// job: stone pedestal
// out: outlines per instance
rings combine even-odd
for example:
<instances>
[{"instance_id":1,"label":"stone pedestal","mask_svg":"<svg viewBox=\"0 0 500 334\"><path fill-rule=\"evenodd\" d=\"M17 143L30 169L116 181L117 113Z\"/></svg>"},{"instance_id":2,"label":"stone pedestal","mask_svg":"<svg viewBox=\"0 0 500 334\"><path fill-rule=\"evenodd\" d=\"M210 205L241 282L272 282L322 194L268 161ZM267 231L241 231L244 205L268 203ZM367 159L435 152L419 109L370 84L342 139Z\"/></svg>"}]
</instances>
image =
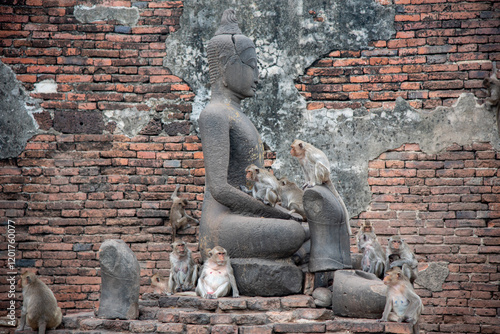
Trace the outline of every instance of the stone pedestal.
<instances>
[{"instance_id":1,"label":"stone pedestal","mask_svg":"<svg viewBox=\"0 0 500 334\"><path fill-rule=\"evenodd\" d=\"M290 261L282 260L269 260L252 258L246 259L241 258L231 259L231 262L235 277L240 294L246 296L261 296L265 297L282 296L301 293L303 282L303 273L297 266Z\"/></svg>"},{"instance_id":2,"label":"stone pedestal","mask_svg":"<svg viewBox=\"0 0 500 334\"><path fill-rule=\"evenodd\" d=\"M357 270L337 270L334 275L334 282L332 288L332 307L333 311L336 315L344 317L377 319L381 318L384 309L386 298L386 292L387 288L381 280L372 274Z\"/></svg>"},{"instance_id":3,"label":"stone pedestal","mask_svg":"<svg viewBox=\"0 0 500 334\"><path fill-rule=\"evenodd\" d=\"M135 255L129 247L121 240L106 240L101 246L99 252L99 258L101 270L101 288L100 303L98 313L98 317L109 319L137 319L139 314L139 310L140 268L139 264Z\"/></svg>"}]
</instances>

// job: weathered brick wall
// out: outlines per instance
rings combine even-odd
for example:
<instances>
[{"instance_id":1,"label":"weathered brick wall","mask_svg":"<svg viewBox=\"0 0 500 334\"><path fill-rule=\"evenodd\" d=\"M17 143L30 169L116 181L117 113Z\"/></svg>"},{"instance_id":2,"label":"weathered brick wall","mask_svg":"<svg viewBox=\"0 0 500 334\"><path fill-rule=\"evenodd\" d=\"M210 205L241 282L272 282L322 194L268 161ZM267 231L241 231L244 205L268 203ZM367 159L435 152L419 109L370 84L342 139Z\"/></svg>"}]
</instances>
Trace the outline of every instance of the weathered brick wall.
<instances>
[{"instance_id":1,"label":"weathered brick wall","mask_svg":"<svg viewBox=\"0 0 500 334\"><path fill-rule=\"evenodd\" d=\"M61 307L68 313L91 309L97 305L99 294L98 250L102 241L113 237L126 240L141 262L142 292L147 291L147 277L153 272L168 273L171 229L163 223L169 214L170 196L176 184L182 184L181 191L190 201L189 212L199 218L203 198L204 174L200 140L190 128L189 117L194 94L184 82L162 66L166 36L177 29L183 1L137 1L13 0L0 4L0 60L13 69L28 91L32 91L36 83L51 79L57 83L57 93L37 93L31 95L41 100L43 112L35 115L41 129L49 132L32 138L19 158L0 161L0 216L15 221L18 271L34 267L54 291ZM366 219L371 220L381 238L397 233L404 235L422 262L445 261L451 271L440 293L418 289L426 306L423 326L427 331L492 333L499 328L498 308L500 209L499 154L487 143L472 143L466 147L456 146L434 156L421 152L418 145L410 144L386 153L370 163L369 180L373 194L371 206L352 221L354 225ZM500 2L487 1L402 0L393 2L397 5L396 35L389 41L374 41L371 50L334 50L309 68L304 76L297 78L297 87L308 101L308 108L392 107L397 96L402 96L415 107L427 109L453 104L461 93L472 92L480 99L485 96L481 89L482 79L490 73L492 60L500 60ZM113 21L80 24L73 15L74 5L94 5L138 7L140 16L137 26L127 27ZM131 138L116 133L116 124L104 122L103 111L135 108L158 113L140 134ZM197 225L179 234L197 252ZM0 286L0 315L5 315L7 286ZM5 226L1 226L1 251L6 249ZM5 268L4 251L0 260L1 269ZM157 103L162 98L169 102Z\"/></svg>"}]
</instances>

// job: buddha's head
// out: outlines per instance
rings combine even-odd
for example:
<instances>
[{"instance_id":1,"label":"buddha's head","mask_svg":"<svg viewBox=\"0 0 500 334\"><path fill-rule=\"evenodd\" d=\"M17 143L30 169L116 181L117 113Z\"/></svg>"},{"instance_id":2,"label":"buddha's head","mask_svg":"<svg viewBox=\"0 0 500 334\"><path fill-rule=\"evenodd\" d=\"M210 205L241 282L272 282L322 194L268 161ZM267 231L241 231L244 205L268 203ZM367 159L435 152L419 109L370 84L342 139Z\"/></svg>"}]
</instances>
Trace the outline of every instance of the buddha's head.
<instances>
[{"instance_id":1,"label":"buddha's head","mask_svg":"<svg viewBox=\"0 0 500 334\"><path fill-rule=\"evenodd\" d=\"M214 37L209 41L207 49L211 85L221 84L232 92L241 99L248 97L254 96L258 78L257 60L254 43L249 38L242 34L237 22L234 10L228 9L223 14L220 25L216 32Z\"/></svg>"}]
</instances>

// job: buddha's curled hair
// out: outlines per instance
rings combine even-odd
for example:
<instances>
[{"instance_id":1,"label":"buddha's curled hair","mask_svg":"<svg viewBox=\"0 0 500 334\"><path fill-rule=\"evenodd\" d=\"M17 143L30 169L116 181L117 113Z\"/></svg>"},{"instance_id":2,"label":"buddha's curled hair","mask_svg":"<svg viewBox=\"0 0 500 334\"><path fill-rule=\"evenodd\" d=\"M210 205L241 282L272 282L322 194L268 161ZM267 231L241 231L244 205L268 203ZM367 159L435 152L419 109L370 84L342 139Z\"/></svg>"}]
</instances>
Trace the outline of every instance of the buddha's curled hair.
<instances>
[{"instance_id":1,"label":"buddha's curled hair","mask_svg":"<svg viewBox=\"0 0 500 334\"><path fill-rule=\"evenodd\" d=\"M236 55L236 51L234 43L234 35L241 35L242 33L238 26L238 24L235 13L233 9L226 9L223 14L220 25L216 32L214 37L208 42L207 49L207 54L209 67L210 85L214 84L223 72L227 62L232 56Z\"/></svg>"}]
</instances>

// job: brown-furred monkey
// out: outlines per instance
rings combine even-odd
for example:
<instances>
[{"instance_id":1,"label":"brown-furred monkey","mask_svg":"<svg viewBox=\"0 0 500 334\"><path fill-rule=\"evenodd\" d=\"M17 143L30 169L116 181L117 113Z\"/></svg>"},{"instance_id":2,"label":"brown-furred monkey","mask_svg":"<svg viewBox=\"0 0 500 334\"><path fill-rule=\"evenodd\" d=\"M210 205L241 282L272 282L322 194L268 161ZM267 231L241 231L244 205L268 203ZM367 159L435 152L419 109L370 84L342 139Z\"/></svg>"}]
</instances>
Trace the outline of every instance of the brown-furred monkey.
<instances>
[{"instance_id":1,"label":"brown-furred monkey","mask_svg":"<svg viewBox=\"0 0 500 334\"><path fill-rule=\"evenodd\" d=\"M279 194L279 184L275 176L264 168L260 168L253 164L251 164L245 169L246 175L246 179L252 182L253 186L251 192L253 197L257 199L262 201L263 203L274 207L280 199ZM245 187L241 187L243 191L250 192L245 190Z\"/></svg>"},{"instance_id":2,"label":"brown-furred monkey","mask_svg":"<svg viewBox=\"0 0 500 334\"><path fill-rule=\"evenodd\" d=\"M60 325L62 318L62 313L60 307L57 306L57 301L53 293L47 285L39 279L31 272L24 272L21 276L18 285L22 287L23 301L19 330L23 331L26 323L34 330L38 330L38 334L44 334L46 329L55 328Z\"/></svg>"},{"instance_id":3,"label":"brown-furred monkey","mask_svg":"<svg viewBox=\"0 0 500 334\"><path fill-rule=\"evenodd\" d=\"M172 251L170 255L170 263L171 267L170 271L170 275L168 283L167 294L170 295L176 292L192 290L196 285L198 274L198 266L194 262L191 251L187 247L185 242L177 239L172 245Z\"/></svg>"},{"instance_id":4,"label":"brown-furred monkey","mask_svg":"<svg viewBox=\"0 0 500 334\"><path fill-rule=\"evenodd\" d=\"M400 267L403 273L410 281L413 285L413 283L417 277L418 271L418 262L414 254L401 236L397 235L392 235L389 239L386 251L386 271L392 268L396 267ZM395 259L394 255L399 256L399 259Z\"/></svg>"},{"instance_id":5,"label":"brown-furred monkey","mask_svg":"<svg viewBox=\"0 0 500 334\"><path fill-rule=\"evenodd\" d=\"M190 216L186 213L185 208L188 203L187 199L178 197L177 194L180 185L177 185L171 197L172 201L172 208L171 206L169 221L171 225L172 229L173 241L176 237L177 230L186 228L190 227L189 222L191 221L198 223L198 220Z\"/></svg>"},{"instance_id":6,"label":"brown-furred monkey","mask_svg":"<svg viewBox=\"0 0 500 334\"><path fill-rule=\"evenodd\" d=\"M295 139L291 146L291 155L297 158L303 170L306 182L303 187L304 188L324 184L330 189L342 206L349 235L352 235L350 224L349 222L350 216L346 206L343 200L337 191L330 178L330 163L325 153L312 145L301 140Z\"/></svg>"},{"instance_id":7,"label":"brown-furred monkey","mask_svg":"<svg viewBox=\"0 0 500 334\"><path fill-rule=\"evenodd\" d=\"M233 270L230 263L230 259L225 249L219 246L216 246L208 252L209 257L203 265L196 289L197 295L208 299L213 299L226 296L232 291L232 297L239 297L239 293L233 273Z\"/></svg>"},{"instance_id":8,"label":"brown-furred monkey","mask_svg":"<svg viewBox=\"0 0 500 334\"><path fill-rule=\"evenodd\" d=\"M492 62L492 74L488 77L483 80L483 86L488 90L488 96L485 101L487 104L491 106L496 113L498 131L500 132L500 81L497 77L497 71L496 62Z\"/></svg>"},{"instance_id":9,"label":"brown-furred monkey","mask_svg":"<svg viewBox=\"0 0 500 334\"><path fill-rule=\"evenodd\" d=\"M386 286L387 284L386 302L382 317L379 321L407 322L413 324L413 334L419 334L419 327L418 322L424 307L420 297L415 292L412 285L406 276L404 275L399 267L394 267L388 271L386 276L383 281Z\"/></svg>"},{"instance_id":10,"label":"brown-furred monkey","mask_svg":"<svg viewBox=\"0 0 500 334\"><path fill-rule=\"evenodd\" d=\"M363 271L375 274L378 278L383 279L386 265L386 258L385 253L377 239L376 235L374 232L371 222L365 222L360 228L357 235L357 244L359 252L363 252L363 257L361 262Z\"/></svg>"},{"instance_id":11,"label":"brown-furred monkey","mask_svg":"<svg viewBox=\"0 0 500 334\"><path fill-rule=\"evenodd\" d=\"M155 293L160 294L168 293L168 280L160 275L158 272L151 277L151 287L153 288L153 292Z\"/></svg>"}]
</instances>

